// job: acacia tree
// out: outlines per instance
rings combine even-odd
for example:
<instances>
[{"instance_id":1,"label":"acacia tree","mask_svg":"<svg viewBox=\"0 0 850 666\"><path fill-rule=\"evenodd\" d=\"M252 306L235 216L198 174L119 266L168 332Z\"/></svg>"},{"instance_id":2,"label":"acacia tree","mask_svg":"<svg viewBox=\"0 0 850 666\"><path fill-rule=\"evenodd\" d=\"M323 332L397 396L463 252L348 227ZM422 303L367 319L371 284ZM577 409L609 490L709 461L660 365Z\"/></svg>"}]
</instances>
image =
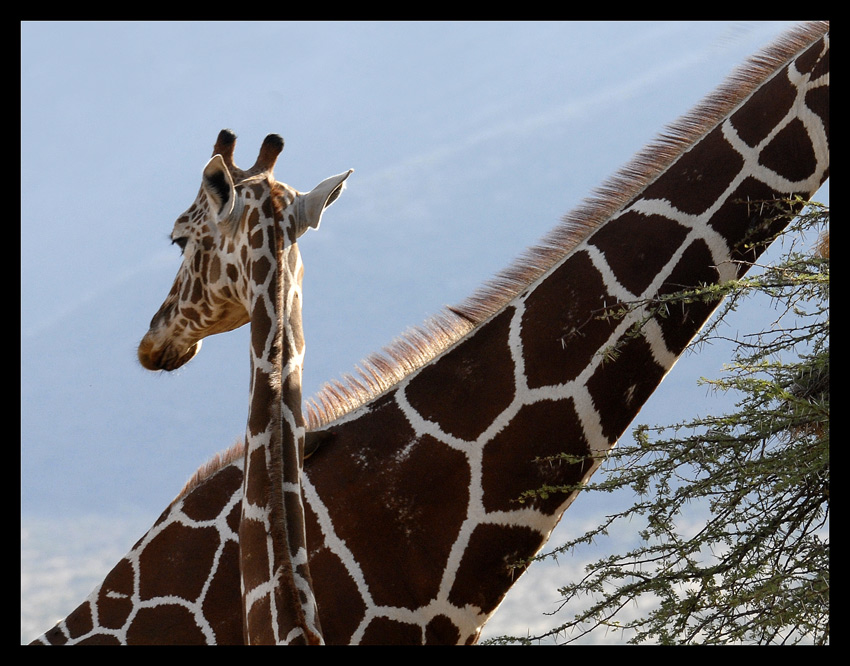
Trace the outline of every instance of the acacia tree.
<instances>
[{"instance_id":1,"label":"acacia tree","mask_svg":"<svg viewBox=\"0 0 850 666\"><path fill-rule=\"evenodd\" d=\"M546 639L569 643L600 627L622 630L630 643L691 644L747 643L752 644L829 643L829 278L828 209L816 203L807 207L781 235L788 248L774 266L758 266L745 278L664 297L663 301L627 305L619 314L639 306L650 316L656 316L684 301L726 299L723 306L694 344L703 344L722 337L719 323L746 298L767 293L778 310L771 329L736 338L734 356L721 379L700 381L738 398L733 412L668 426L638 426L632 442L622 441L607 456L597 482L579 487L585 493L631 489L637 498L632 506L606 517L603 524L537 559L572 553L613 530L633 529L639 523L638 545L627 553L608 555L588 566L583 577L558 589L564 604L581 610L540 636L500 637L494 643L531 643ZM684 533L679 527L696 505L708 514L697 530ZM520 499L572 491L575 487L546 487ZM802 252L798 248L818 230L820 241Z\"/></svg>"}]
</instances>

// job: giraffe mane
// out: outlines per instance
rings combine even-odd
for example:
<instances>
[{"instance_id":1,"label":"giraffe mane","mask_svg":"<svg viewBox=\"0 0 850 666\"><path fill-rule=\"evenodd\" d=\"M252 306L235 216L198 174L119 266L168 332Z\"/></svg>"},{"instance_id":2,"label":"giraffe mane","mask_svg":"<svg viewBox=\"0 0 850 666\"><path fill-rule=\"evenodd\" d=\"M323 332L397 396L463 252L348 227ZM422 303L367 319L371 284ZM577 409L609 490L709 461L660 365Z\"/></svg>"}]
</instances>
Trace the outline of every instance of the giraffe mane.
<instances>
[{"instance_id":1,"label":"giraffe mane","mask_svg":"<svg viewBox=\"0 0 850 666\"><path fill-rule=\"evenodd\" d=\"M244 439L240 438L227 449L218 453L200 467L188 480L172 502L169 508L186 496L203 482L221 469L230 465L237 461L242 460L245 450L244 443Z\"/></svg>"},{"instance_id":2,"label":"giraffe mane","mask_svg":"<svg viewBox=\"0 0 850 666\"><path fill-rule=\"evenodd\" d=\"M561 261L598 228L668 169L675 161L746 99L779 68L828 29L828 22L815 22L795 27L734 70L718 88L689 112L673 123L575 209L563 217L557 226L460 304L445 309L418 327L408 330L381 351L366 357L356 369L356 375L344 375L341 379L327 383L305 404L305 418L310 429L320 429L370 401L438 356L504 308L530 285Z\"/></svg>"},{"instance_id":3,"label":"giraffe mane","mask_svg":"<svg viewBox=\"0 0 850 666\"><path fill-rule=\"evenodd\" d=\"M607 220L673 165L675 161L738 106L783 65L828 30L829 22L812 22L795 27L737 67L718 88L690 111L670 125L576 208L564 216L559 223L538 242L458 305L447 307L417 327L408 330L382 350L369 356L350 374L322 386L317 394L305 402L304 415L308 430L318 430L369 402L444 352L504 308L531 284L560 262ZM221 468L242 457L245 445L240 441L213 458L195 473L177 497L177 501Z\"/></svg>"}]
</instances>

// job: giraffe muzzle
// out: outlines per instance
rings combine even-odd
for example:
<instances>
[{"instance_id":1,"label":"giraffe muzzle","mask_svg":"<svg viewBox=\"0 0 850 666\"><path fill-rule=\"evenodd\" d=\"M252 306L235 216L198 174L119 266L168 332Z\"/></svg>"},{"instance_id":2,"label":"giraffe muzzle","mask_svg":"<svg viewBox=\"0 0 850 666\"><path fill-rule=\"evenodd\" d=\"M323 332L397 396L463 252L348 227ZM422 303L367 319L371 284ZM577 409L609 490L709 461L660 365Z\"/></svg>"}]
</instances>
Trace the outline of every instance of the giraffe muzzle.
<instances>
[{"instance_id":1,"label":"giraffe muzzle","mask_svg":"<svg viewBox=\"0 0 850 666\"><path fill-rule=\"evenodd\" d=\"M140 363L145 369L153 371L172 371L184 365L196 355L201 348L202 342L198 341L182 352L171 345L156 347L149 333L142 340L138 348L137 354Z\"/></svg>"}]
</instances>

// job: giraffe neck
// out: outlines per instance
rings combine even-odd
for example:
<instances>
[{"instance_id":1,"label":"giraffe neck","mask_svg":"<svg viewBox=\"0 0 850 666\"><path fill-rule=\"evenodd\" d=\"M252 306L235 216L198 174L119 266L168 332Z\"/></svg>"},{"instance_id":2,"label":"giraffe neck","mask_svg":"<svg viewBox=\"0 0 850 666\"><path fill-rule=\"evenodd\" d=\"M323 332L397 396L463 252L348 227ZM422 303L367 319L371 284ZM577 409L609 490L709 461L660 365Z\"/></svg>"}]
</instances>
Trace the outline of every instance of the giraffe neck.
<instances>
[{"instance_id":1,"label":"giraffe neck","mask_svg":"<svg viewBox=\"0 0 850 666\"><path fill-rule=\"evenodd\" d=\"M576 486L591 475L719 303L698 301L658 315L640 307L624 317L604 316L610 308L732 278L741 273L739 259L753 260L764 248L763 243L790 221L760 203L778 198L810 197L828 176L828 39L819 39L759 84L749 95L719 117L639 190L597 223L585 237L459 341L365 405L324 426L336 432L333 455L312 461L304 491L320 522L314 529L329 543L340 543L339 559L370 594L371 605L351 634L354 642L412 641L471 642L524 568L509 565L528 561L543 545L577 493L556 491L522 505L516 501L528 490ZM385 571L406 571L403 592L383 585ZM348 492L344 506L330 506L341 484ZM369 520L349 515L349 506L356 506ZM575 462L549 462L565 453Z\"/></svg>"},{"instance_id":2,"label":"giraffe neck","mask_svg":"<svg viewBox=\"0 0 850 666\"><path fill-rule=\"evenodd\" d=\"M304 516L301 494L301 473L303 461L304 423L301 411L301 382L304 348L301 318L301 282L302 266L297 244L277 237L283 233L268 225L269 240L263 247L253 252L251 274L264 282L255 285L251 298L251 395L246 433L245 470L240 541L243 562L242 578L246 641L252 643L322 642L307 561Z\"/></svg>"}]
</instances>

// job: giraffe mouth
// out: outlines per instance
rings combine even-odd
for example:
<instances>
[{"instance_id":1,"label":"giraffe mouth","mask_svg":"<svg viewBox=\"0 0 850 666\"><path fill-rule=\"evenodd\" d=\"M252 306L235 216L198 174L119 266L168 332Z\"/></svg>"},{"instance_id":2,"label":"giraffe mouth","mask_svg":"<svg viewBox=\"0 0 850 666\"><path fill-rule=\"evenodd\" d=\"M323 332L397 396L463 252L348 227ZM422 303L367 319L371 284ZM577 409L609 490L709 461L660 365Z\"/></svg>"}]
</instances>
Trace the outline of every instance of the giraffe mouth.
<instances>
[{"instance_id":1,"label":"giraffe mouth","mask_svg":"<svg viewBox=\"0 0 850 666\"><path fill-rule=\"evenodd\" d=\"M138 358L140 363L145 369L153 371L172 371L184 365L197 354L201 346L201 341L196 342L183 352L170 345L159 348L155 347L149 337L145 336L139 346L138 351Z\"/></svg>"}]
</instances>

